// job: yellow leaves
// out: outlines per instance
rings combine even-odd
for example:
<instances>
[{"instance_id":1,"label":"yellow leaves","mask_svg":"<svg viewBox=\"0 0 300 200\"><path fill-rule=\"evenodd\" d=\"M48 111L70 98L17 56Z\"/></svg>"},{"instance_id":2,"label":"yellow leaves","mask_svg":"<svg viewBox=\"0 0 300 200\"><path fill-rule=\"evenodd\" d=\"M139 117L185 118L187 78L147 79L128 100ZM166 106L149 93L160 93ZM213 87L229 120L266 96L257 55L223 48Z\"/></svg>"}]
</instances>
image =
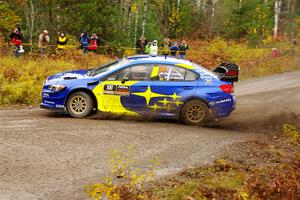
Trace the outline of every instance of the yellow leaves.
<instances>
[{"instance_id":1,"label":"yellow leaves","mask_svg":"<svg viewBox=\"0 0 300 200\"><path fill-rule=\"evenodd\" d=\"M182 31L182 28L179 27L179 24L181 20L182 12L177 12L176 8L174 6L173 8L170 16L168 17L169 23L168 23L171 28L176 32L178 33Z\"/></svg>"},{"instance_id":2,"label":"yellow leaves","mask_svg":"<svg viewBox=\"0 0 300 200\"><path fill-rule=\"evenodd\" d=\"M294 126L290 124L285 124L282 126L282 130L284 134L288 137L291 143L295 145L299 145L299 134L295 126Z\"/></svg>"},{"instance_id":3,"label":"yellow leaves","mask_svg":"<svg viewBox=\"0 0 300 200\"><path fill-rule=\"evenodd\" d=\"M138 9L137 3L133 3L131 7L131 11L134 13L136 13Z\"/></svg>"},{"instance_id":4,"label":"yellow leaves","mask_svg":"<svg viewBox=\"0 0 300 200\"><path fill-rule=\"evenodd\" d=\"M153 158L147 163L140 163L134 159L135 148L131 144L122 151L118 149L113 149L110 153L110 160L109 160L111 172L109 176L105 178L105 183L98 183L88 186L86 190L88 194L93 200L97 200L105 197L111 200L117 200L122 198L118 193L118 186L121 186L122 193L127 192L134 195L136 199L145 199L145 195L144 186L145 182L154 180L155 174L155 168L159 165L158 158ZM143 166L143 168L136 167L138 166Z\"/></svg>"},{"instance_id":5,"label":"yellow leaves","mask_svg":"<svg viewBox=\"0 0 300 200\"><path fill-rule=\"evenodd\" d=\"M245 192L240 192L239 195L239 200L248 200L249 198L248 194Z\"/></svg>"}]
</instances>

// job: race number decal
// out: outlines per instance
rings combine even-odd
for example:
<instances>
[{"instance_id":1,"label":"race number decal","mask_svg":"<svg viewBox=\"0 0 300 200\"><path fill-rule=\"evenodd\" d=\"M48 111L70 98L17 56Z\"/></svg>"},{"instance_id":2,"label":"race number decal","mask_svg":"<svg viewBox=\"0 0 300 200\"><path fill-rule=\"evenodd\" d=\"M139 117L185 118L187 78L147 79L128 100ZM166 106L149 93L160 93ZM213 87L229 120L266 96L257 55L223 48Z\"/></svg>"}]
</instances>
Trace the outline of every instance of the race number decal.
<instances>
[{"instance_id":1,"label":"race number decal","mask_svg":"<svg viewBox=\"0 0 300 200\"><path fill-rule=\"evenodd\" d=\"M125 96L129 96L130 92L129 86L123 85L115 85L108 84L104 85L104 94L113 95Z\"/></svg>"}]
</instances>

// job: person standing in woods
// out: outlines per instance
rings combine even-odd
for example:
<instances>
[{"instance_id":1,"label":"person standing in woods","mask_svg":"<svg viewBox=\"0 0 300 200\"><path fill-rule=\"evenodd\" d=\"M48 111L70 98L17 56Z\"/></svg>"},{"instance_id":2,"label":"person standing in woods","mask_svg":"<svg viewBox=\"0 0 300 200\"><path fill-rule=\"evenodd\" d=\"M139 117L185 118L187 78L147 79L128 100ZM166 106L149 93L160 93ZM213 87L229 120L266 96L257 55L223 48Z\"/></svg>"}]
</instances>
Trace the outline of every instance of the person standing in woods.
<instances>
[{"instance_id":1,"label":"person standing in woods","mask_svg":"<svg viewBox=\"0 0 300 200\"><path fill-rule=\"evenodd\" d=\"M145 46L146 46L148 42L147 39L142 36L141 36L137 42L136 41L137 54L145 54Z\"/></svg>"},{"instance_id":2,"label":"person standing in woods","mask_svg":"<svg viewBox=\"0 0 300 200\"><path fill-rule=\"evenodd\" d=\"M173 42L172 46L170 48L171 56L177 57L177 53L179 50L178 43L177 42Z\"/></svg>"},{"instance_id":3,"label":"person standing in woods","mask_svg":"<svg viewBox=\"0 0 300 200\"><path fill-rule=\"evenodd\" d=\"M150 56L157 56L158 55L158 51L157 40L154 40L152 43L152 44L150 48Z\"/></svg>"},{"instance_id":4,"label":"person standing in woods","mask_svg":"<svg viewBox=\"0 0 300 200\"><path fill-rule=\"evenodd\" d=\"M67 46L68 39L65 33L63 32L58 36L57 41L57 46L58 50L65 50L66 48L66 44Z\"/></svg>"},{"instance_id":5,"label":"person standing in woods","mask_svg":"<svg viewBox=\"0 0 300 200\"><path fill-rule=\"evenodd\" d=\"M96 54L98 46L100 45L100 41L96 34L94 33L93 33L89 41L89 43L88 50L92 52L95 52Z\"/></svg>"},{"instance_id":6,"label":"person standing in woods","mask_svg":"<svg viewBox=\"0 0 300 200\"><path fill-rule=\"evenodd\" d=\"M40 52L42 55L46 53L46 49L48 44L49 44L50 40L48 33L48 31L47 30L43 30L42 34L39 35L38 48L39 46Z\"/></svg>"},{"instance_id":7,"label":"person standing in woods","mask_svg":"<svg viewBox=\"0 0 300 200\"><path fill-rule=\"evenodd\" d=\"M83 32L83 34L82 32L79 38L79 41L81 45L80 48L83 49L83 53L87 53L88 52L88 48L90 40L87 34L88 33Z\"/></svg>"},{"instance_id":8,"label":"person standing in woods","mask_svg":"<svg viewBox=\"0 0 300 200\"><path fill-rule=\"evenodd\" d=\"M152 45L152 42L148 42L146 46L145 47L145 54L150 54L150 50Z\"/></svg>"},{"instance_id":9,"label":"person standing in woods","mask_svg":"<svg viewBox=\"0 0 300 200\"><path fill-rule=\"evenodd\" d=\"M18 57L21 53L25 53L24 52L22 45L23 41L22 42L23 38L23 35L21 31L21 27L18 25L17 25L13 32L10 35L10 45L15 48L15 56Z\"/></svg>"},{"instance_id":10,"label":"person standing in woods","mask_svg":"<svg viewBox=\"0 0 300 200\"><path fill-rule=\"evenodd\" d=\"M169 38L165 38L162 43L161 45L162 47L162 56L163 54L166 58L168 56L170 52L170 48L172 44Z\"/></svg>"},{"instance_id":11,"label":"person standing in woods","mask_svg":"<svg viewBox=\"0 0 300 200\"><path fill-rule=\"evenodd\" d=\"M182 40L179 46L179 58L181 59L185 59L186 55L187 48L188 50L189 48L189 47L186 41L184 40Z\"/></svg>"}]
</instances>

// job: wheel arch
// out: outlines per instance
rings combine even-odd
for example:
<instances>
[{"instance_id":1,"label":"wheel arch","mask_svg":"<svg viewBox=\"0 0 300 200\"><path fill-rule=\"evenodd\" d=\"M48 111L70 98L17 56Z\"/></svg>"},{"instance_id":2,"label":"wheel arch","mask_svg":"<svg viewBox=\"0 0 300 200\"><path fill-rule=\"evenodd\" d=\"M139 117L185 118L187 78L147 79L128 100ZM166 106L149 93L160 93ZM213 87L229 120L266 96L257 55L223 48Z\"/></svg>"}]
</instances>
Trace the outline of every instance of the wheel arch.
<instances>
[{"instance_id":1,"label":"wheel arch","mask_svg":"<svg viewBox=\"0 0 300 200\"><path fill-rule=\"evenodd\" d=\"M97 99L94 93L90 90L86 88L76 88L70 91L65 99L64 105L65 104L66 106L67 101L71 95L77 92L84 92L91 96L91 97L93 100L94 106L93 104L94 108L98 109L98 104Z\"/></svg>"}]
</instances>

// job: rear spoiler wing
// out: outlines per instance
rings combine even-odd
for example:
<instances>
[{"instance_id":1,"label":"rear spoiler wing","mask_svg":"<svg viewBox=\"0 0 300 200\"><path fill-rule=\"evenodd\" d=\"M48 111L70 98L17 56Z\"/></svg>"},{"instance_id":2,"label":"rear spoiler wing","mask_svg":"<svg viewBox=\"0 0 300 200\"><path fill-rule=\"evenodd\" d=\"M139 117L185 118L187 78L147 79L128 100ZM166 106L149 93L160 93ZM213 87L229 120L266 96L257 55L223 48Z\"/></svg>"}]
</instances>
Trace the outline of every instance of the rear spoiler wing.
<instances>
[{"instance_id":1,"label":"rear spoiler wing","mask_svg":"<svg viewBox=\"0 0 300 200\"><path fill-rule=\"evenodd\" d=\"M219 79L223 81L234 82L238 82L238 80L240 68L237 64L229 63L222 63L222 64L215 68L213 71L215 73L219 76Z\"/></svg>"}]
</instances>

